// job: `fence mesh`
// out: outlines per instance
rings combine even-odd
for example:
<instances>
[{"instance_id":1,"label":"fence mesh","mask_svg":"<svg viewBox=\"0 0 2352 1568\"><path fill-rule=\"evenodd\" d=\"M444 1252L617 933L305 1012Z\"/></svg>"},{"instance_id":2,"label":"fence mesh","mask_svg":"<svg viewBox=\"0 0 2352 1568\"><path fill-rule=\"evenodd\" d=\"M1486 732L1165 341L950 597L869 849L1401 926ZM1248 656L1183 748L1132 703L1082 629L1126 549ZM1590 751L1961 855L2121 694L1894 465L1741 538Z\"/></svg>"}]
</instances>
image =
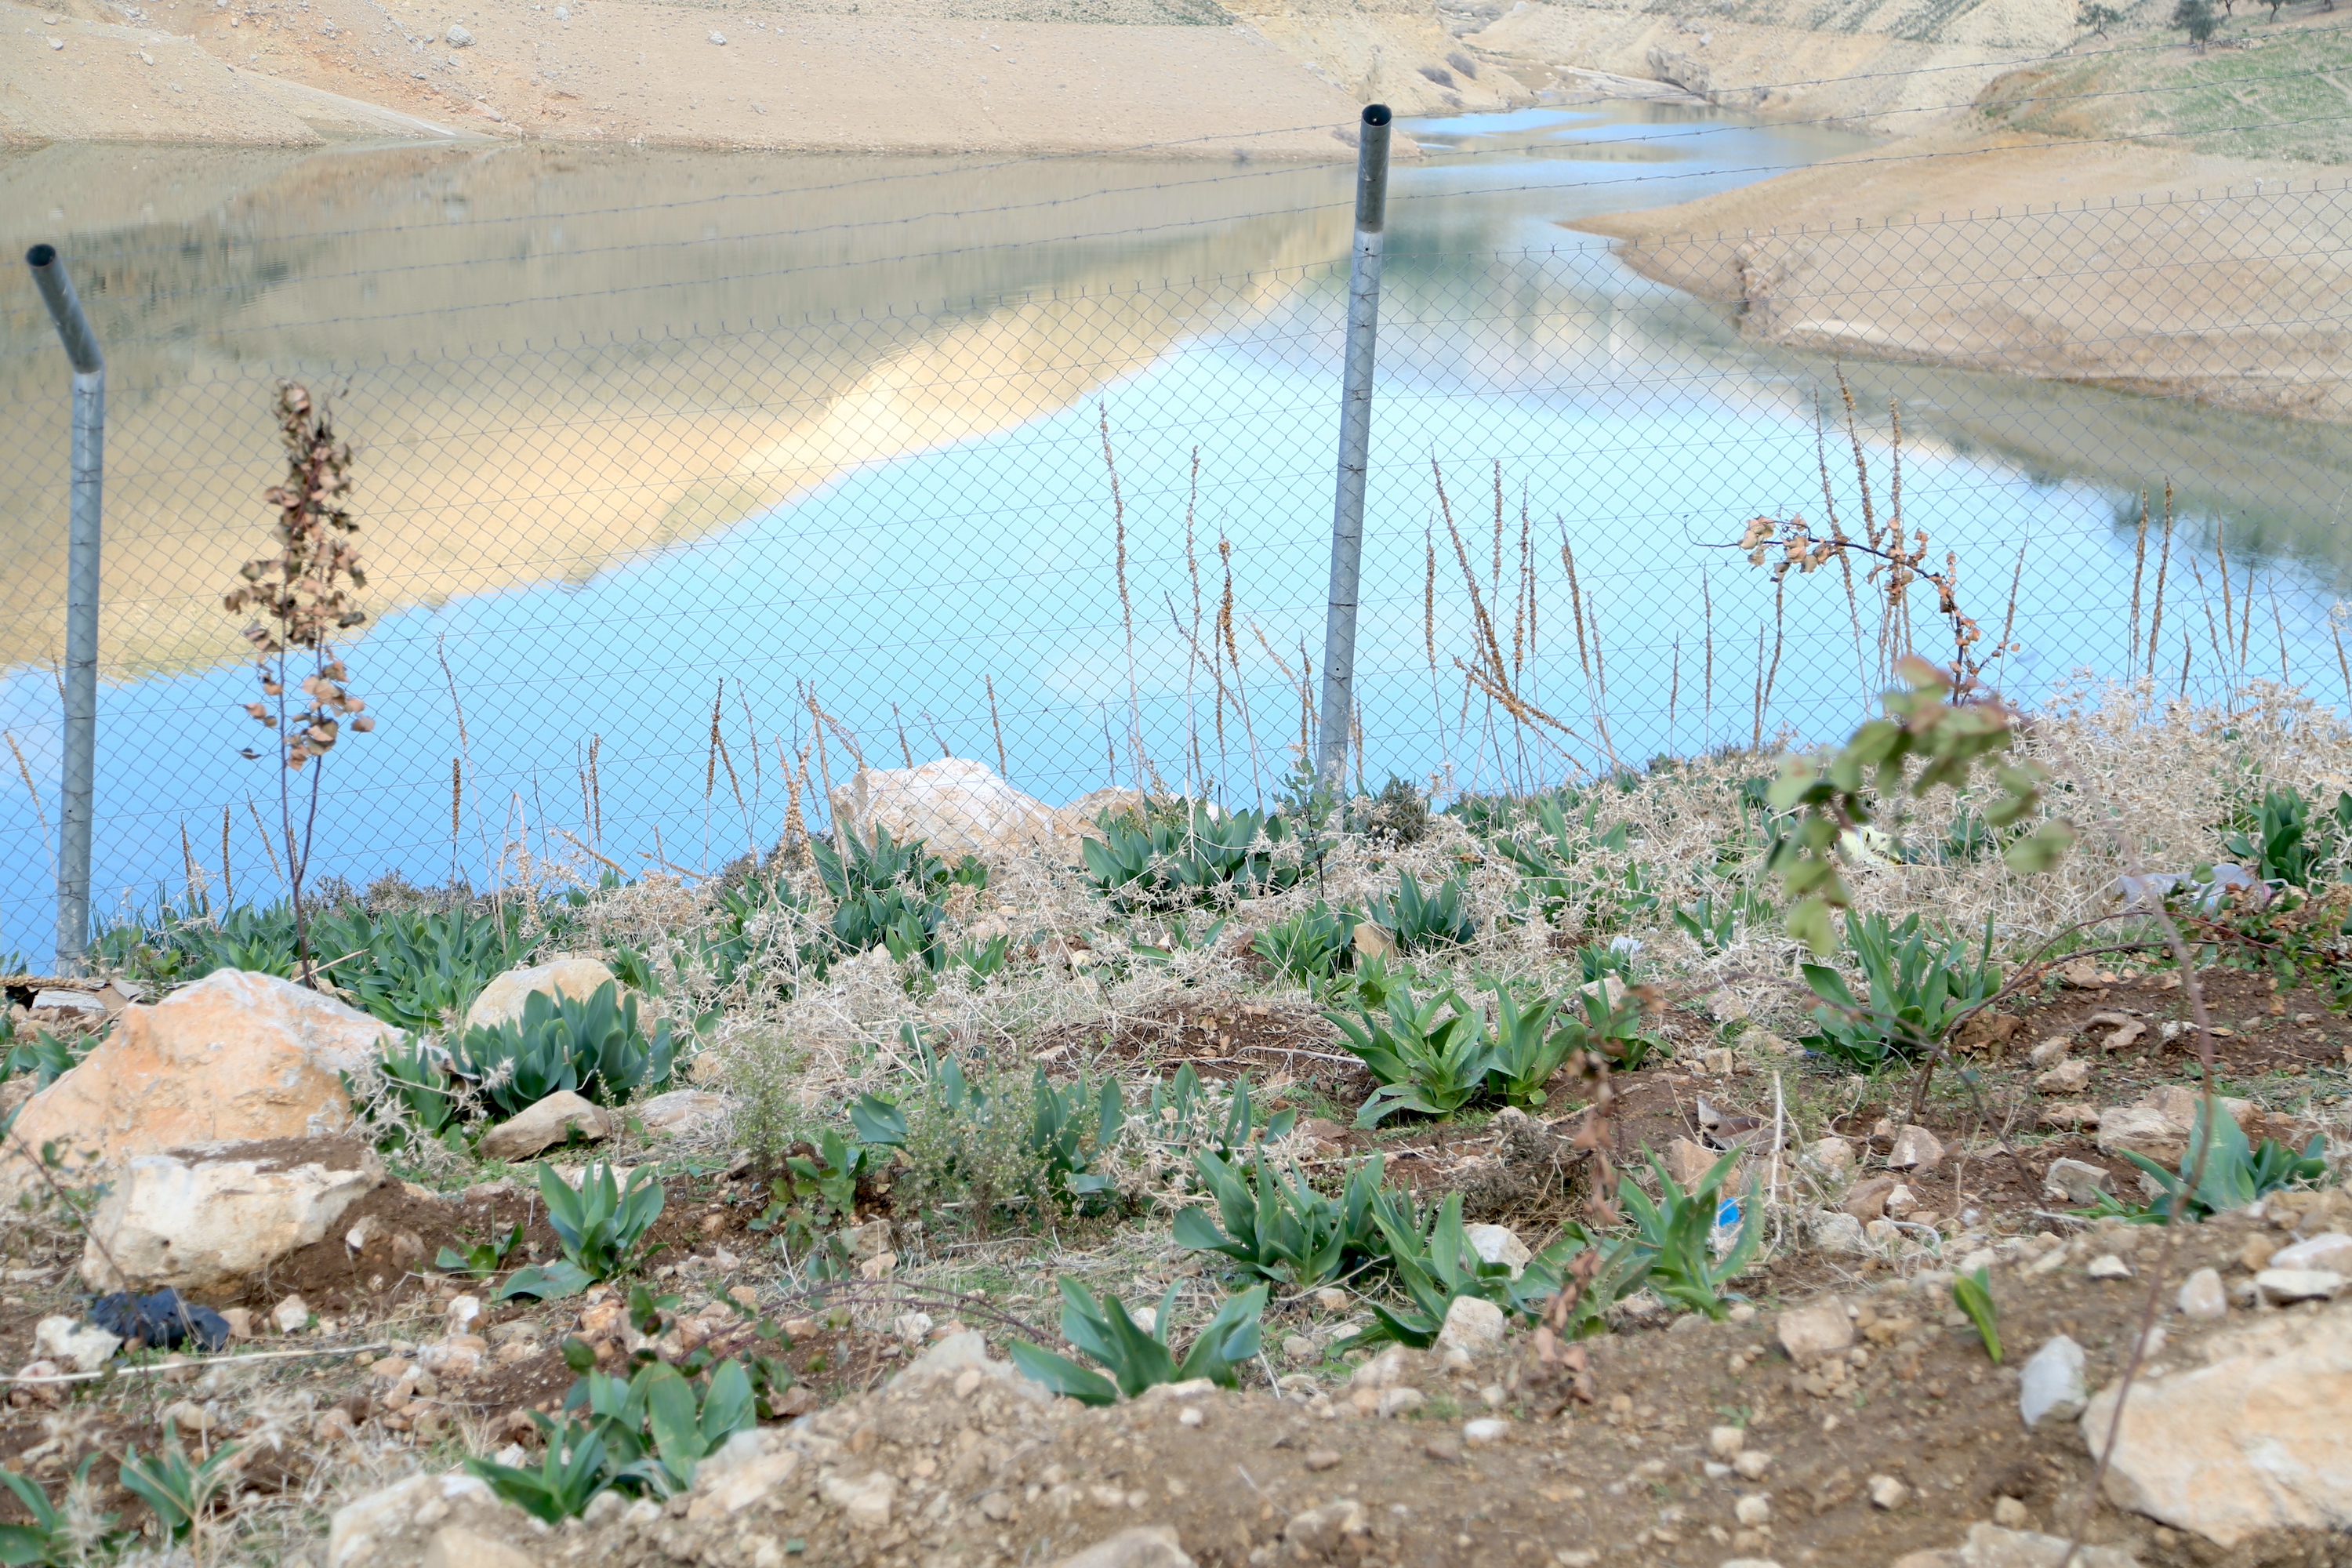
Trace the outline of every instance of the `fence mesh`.
<instances>
[{"instance_id":1,"label":"fence mesh","mask_svg":"<svg viewBox=\"0 0 2352 1568\"><path fill-rule=\"evenodd\" d=\"M810 756L812 696L875 767L972 757L1050 804L1111 784L1264 798L1297 767L1320 659L1346 291L1346 231L1327 216L1290 226L1291 258L1243 274L1110 281L923 308L846 307L667 329L637 324L660 300L452 300L484 320L560 334L469 348L424 311L411 353L361 357L341 321L194 342L139 332L140 263L109 265L110 388L95 889L101 911L176 897L190 878L275 897L273 764L247 760L252 674L220 596L268 539L275 383L304 380L353 441L372 623L347 656L379 724L325 764L316 869L350 879L491 879L514 850L701 870L775 845ZM2335 698L2346 685L2335 605L2352 447L2341 438L2351 201L2339 184L1862 228L1509 251L1403 248L1385 267L1358 659L1360 775L1464 791L1556 782L1701 750L1818 738L1865 709L1885 671L1870 590L1827 573L1776 584L1736 548L1751 516L1926 531L1934 564L1953 553L1967 610L2013 647L1992 672L2016 696L2131 676L2207 700L2272 671ZM64 371L37 311L10 294L0 384L1 717L15 753L0 854L0 955L48 952L56 836L68 438ZM1517 722L1464 668L1483 663L1543 720ZM722 303L757 300L756 280L723 279ZM833 782L856 763L832 740Z\"/></svg>"}]
</instances>

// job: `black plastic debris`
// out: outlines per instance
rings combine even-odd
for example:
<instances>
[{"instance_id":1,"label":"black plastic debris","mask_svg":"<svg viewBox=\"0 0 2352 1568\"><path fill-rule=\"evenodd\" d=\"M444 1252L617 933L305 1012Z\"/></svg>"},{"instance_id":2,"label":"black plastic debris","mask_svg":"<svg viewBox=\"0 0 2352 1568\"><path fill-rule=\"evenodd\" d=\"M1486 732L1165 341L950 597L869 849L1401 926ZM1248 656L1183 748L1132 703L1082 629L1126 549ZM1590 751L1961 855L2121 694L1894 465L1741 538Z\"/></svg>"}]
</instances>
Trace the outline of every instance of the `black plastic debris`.
<instances>
[{"instance_id":1,"label":"black plastic debris","mask_svg":"<svg viewBox=\"0 0 2352 1568\"><path fill-rule=\"evenodd\" d=\"M226 1321L213 1310L183 1300L175 1290L167 1289L142 1297L124 1291L100 1297L89 1309L89 1320L130 1343L134 1342L151 1348L175 1348L186 1341L209 1352L225 1347L232 1333Z\"/></svg>"}]
</instances>

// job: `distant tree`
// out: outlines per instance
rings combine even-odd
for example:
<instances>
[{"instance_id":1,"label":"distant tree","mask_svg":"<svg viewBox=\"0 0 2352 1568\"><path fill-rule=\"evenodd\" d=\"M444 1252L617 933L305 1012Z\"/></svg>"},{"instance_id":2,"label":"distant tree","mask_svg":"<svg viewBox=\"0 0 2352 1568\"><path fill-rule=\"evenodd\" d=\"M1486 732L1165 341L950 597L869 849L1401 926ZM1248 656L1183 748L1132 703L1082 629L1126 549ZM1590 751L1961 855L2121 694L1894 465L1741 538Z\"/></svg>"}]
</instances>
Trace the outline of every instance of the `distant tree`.
<instances>
[{"instance_id":1,"label":"distant tree","mask_svg":"<svg viewBox=\"0 0 2352 1568\"><path fill-rule=\"evenodd\" d=\"M2077 26L2092 35L2105 37L2108 27L2121 23L2124 19L2124 13L2116 7L2092 0L2084 0L2078 7Z\"/></svg>"},{"instance_id":2,"label":"distant tree","mask_svg":"<svg viewBox=\"0 0 2352 1568\"><path fill-rule=\"evenodd\" d=\"M2186 31L2195 47L2202 53L2220 24L2210 0L2178 0L2169 26Z\"/></svg>"}]
</instances>

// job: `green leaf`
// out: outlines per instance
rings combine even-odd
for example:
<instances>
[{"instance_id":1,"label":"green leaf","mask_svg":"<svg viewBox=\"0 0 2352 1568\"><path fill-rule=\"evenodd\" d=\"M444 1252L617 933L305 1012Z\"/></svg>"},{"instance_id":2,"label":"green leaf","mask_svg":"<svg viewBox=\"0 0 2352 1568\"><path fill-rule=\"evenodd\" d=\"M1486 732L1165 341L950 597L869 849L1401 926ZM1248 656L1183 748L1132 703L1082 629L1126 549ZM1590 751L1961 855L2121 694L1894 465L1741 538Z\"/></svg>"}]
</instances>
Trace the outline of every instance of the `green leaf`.
<instances>
[{"instance_id":1,"label":"green leaf","mask_svg":"<svg viewBox=\"0 0 2352 1568\"><path fill-rule=\"evenodd\" d=\"M1991 1361L1996 1364L2001 1363L2003 1354L1998 1331L1998 1313L1989 1290L1989 1269L1980 1268L1969 1273L1956 1274L1952 1286L1955 1302L1975 1326Z\"/></svg>"},{"instance_id":2,"label":"green leaf","mask_svg":"<svg viewBox=\"0 0 2352 1568\"><path fill-rule=\"evenodd\" d=\"M2021 874L2038 874L2051 870L2076 841L2076 833L2065 821L2052 821L2045 824L2032 834L2009 846L2003 852L2003 858L2011 869Z\"/></svg>"},{"instance_id":3,"label":"green leaf","mask_svg":"<svg viewBox=\"0 0 2352 1568\"><path fill-rule=\"evenodd\" d=\"M542 1300L558 1300L583 1292L593 1281L587 1271L567 1260L556 1260L544 1265L528 1267L515 1272L495 1294L493 1300L505 1300L528 1296Z\"/></svg>"},{"instance_id":4,"label":"green leaf","mask_svg":"<svg viewBox=\"0 0 2352 1568\"><path fill-rule=\"evenodd\" d=\"M703 1402L701 1426L707 1451L713 1451L733 1435L755 1425L754 1393L748 1372L740 1363L730 1358L719 1363L710 1373Z\"/></svg>"},{"instance_id":5,"label":"green leaf","mask_svg":"<svg viewBox=\"0 0 2352 1568\"><path fill-rule=\"evenodd\" d=\"M1834 951L1836 944L1835 933L1830 919L1829 905L1822 898L1816 896L1804 899L1790 911L1784 922L1784 929L1790 937L1802 942L1817 955L1826 957Z\"/></svg>"},{"instance_id":6,"label":"green leaf","mask_svg":"<svg viewBox=\"0 0 2352 1568\"><path fill-rule=\"evenodd\" d=\"M1061 1356L1024 1341L1014 1340L1008 1343L1008 1353L1023 1373L1055 1393L1091 1405L1109 1405L1118 1402L1118 1389L1109 1380Z\"/></svg>"}]
</instances>

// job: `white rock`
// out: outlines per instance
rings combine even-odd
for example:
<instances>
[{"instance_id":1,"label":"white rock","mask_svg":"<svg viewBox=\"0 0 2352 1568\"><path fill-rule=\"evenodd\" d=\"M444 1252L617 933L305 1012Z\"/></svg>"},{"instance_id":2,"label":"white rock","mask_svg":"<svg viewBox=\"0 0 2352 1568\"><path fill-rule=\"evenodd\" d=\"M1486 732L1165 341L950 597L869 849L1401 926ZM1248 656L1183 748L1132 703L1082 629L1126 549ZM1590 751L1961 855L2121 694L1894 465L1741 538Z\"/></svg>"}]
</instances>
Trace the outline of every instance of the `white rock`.
<instances>
[{"instance_id":1,"label":"white rock","mask_svg":"<svg viewBox=\"0 0 2352 1568\"><path fill-rule=\"evenodd\" d=\"M725 1096L705 1090L684 1089L669 1090L628 1108L647 1131L679 1136L713 1130L722 1125L733 1110L735 1102Z\"/></svg>"},{"instance_id":2,"label":"white rock","mask_svg":"<svg viewBox=\"0 0 2352 1568\"><path fill-rule=\"evenodd\" d=\"M1338 1312L1348 1310L1351 1303L1351 1300L1346 1291L1336 1288L1326 1287L1318 1289L1315 1293L1316 1303L1324 1311Z\"/></svg>"},{"instance_id":3,"label":"white rock","mask_svg":"<svg viewBox=\"0 0 2352 1568\"><path fill-rule=\"evenodd\" d=\"M2217 1270L2207 1268L2196 1270L2185 1280L2179 1292L2178 1306L2183 1314L2196 1321L2215 1321L2227 1317L2229 1307L2222 1281Z\"/></svg>"},{"instance_id":4,"label":"white rock","mask_svg":"<svg viewBox=\"0 0 2352 1568\"><path fill-rule=\"evenodd\" d=\"M1127 1529L1072 1555L1055 1561L1050 1568L1194 1568L1194 1560L1181 1550L1175 1527L1164 1524Z\"/></svg>"},{"instance_id":5,"label":"white rock","mask_svg":"<svg viewBox=\"0 0 2352 1568\"><path fill-rule=\"evenodd\" d=\"M579 957L563 957L503 973L488 984L467 1010L464 1026L468 1029L520 1021L527 997L535 992L583 1003L606 983L618 984L613 972L599 960Z\"/></svg>"},{"instance_id":6,"label":"white rock","mask_svg":"<svg viewBox=\"0 0 2352 1568\"><path fill-rule=\"evenodd\" d=\"M1464 1226L1465 1237L1479 1258L1486 1263L1508 1266L1513 1279L1519 1278L1533 1253L1511 1227L1500 1225L1479 1224Z\"/></svg>"},{"instance_id":7,"label":"white rock","mask_svg":"<svg viewBox=\"0 0 2352 1568\"><path fill-rule=\"evenodd\" d=\"M398 1533L426 1509L437 1506L446 1512L452 1506L469 1501L496 1506L496 1499L483 1481L461 1472L414 1477L343 1507L331 1516L327 1568L350 1568L365 1558L383 1539Z\"/></svg>"},{"instance_id":8,"label":"white rock","mask_svg":"<svg viewBox=\"0 0 2352 1568\"><path fill-rule=\"evenodd\" d=\"M1804 1222L1808 1237L1815 1247L1827 1252L1847 1255L1864 1255L1872 1250L1863 1222L1858 1216L1837 1210L1823 1210L1807 1216Z\"/></svg>"},{"instance_id":9,"label":"white rock","mask_svg":"<svg viewBox=\"0 0 2352 1568\"><path fill-rule=\"evenodd\" d=\"M1731 1467L1734 1472L1744 1480L1753 1481L1760 1479L1769 1468L1772 1460L1772 1455L1755 1449L1744 1449L1732 1459Z\"/></svg>"},{"instance_id":10,"label":"white rock","mask_svg":"<svg viewBox=\"0 0 2352 1568\"><path fill-rule=\"evenodd\" d=\"M921 838L931 851L952 862L964 854L986 858L1051 847L1064 834L1054 812L1042 802L1015 789L982 763L945 757L911 769L860 769L849 781L830 792L834 817L850 832L870 839L877 826L887 827L898 843Z\"/></svg>"},{"instance_id":11,"label":"white rock","mask_svg":"<svg viewBox=\"0 0 2352 1568\"><path fill-rule=\"evenodd\" d=\"M2352 1237L2339 1232L2329 1232L2283 1247L2272 1256L2269 1265L2272 1268L2324 1270L2342 1275L2352 1275Z\"/></svg>"},{"instance_id":12,"label":"white rock","mask_svg":"<svg viewBox=\"0 0 2352 1568\"><path fill-rule=\"evenodd\" d=\"M1375 1408L1379 1418L1391 1419L1421 1408L1426 1402L1426 1397L1419 1389L1410 1386L1398 1386L1382 1390L1379 1395Z\"/></svg>"},{"instance_id":13,"label":"white rock","mask_svg":"<svg viewBox=\"0 0 2352 1568\"><path fill-rule=\"evenodd\" d=\"M2252 1280L2263 1300L2274 1306L2315 1300L2330 1300L2344 1289L2347 1277L2330 1270L2269 1268L2256 1272Z\"/></svg>"},{"instance_id":14,"label":"white rock","mask_svg":"<svg viewBox=\"0 0 2352 1568\"><path fill-rule=\"evenodd\" d=\"M1909 1500L1912 1492L1906 1483L1894 1477L1884 1475L1875 1475L1869 1478L1865 1489L1870 1501L1876 1508L1886 1510L1899 1509Z\"/></svg>"},{"instance_id":15,"label":"white rock","mask_svg":"<svg viewBox=\"0 0 2352 1568\"><path fill-rule=\"evenodd\" d=\"M929 1314L919 1311L908 1311L896 1316L893 1321L893 1329L898 1337L908 1345L919 1345L929 1334L934 1325L934 1321Z\"/></svg>"},{"instance_id":16,"label":"white rock","mask_svg":"<svg viewBox=\"0 0 2352 1568\"><path fill-rule=\"evenodd\" d=\"M591 1142L605 1139L615 1130L616 1119L575 1092L557 1089L481 1135L475 1151L481 1159L511 1163L526 1160L551 1147L566 1142L573 1131Z\"/></svg>"},{"instance_id":17,"label":"white rock","mask_svg":"<svg viewBox=\"0 0 2352 1568\"><path fill-rule=\"evenodd\" d=\"M2024 1426L2031 1429L2046 1417L2067 1420L2083 1412L2087 1396L2084 1348L2063 1333L2049 1340L2021 1368L2020 1379L2020 1410Z\"/></svg>"},{"instance_id":18,"label":"white rock","mask_svg":"<svg viewBox=\"0 0 2352 1568\"><path fill-rule=\"evenodd\" d=\"M2197 1531L2226 1550L2254 1532L2288 1529L2342 1532L2352 1528L2352 1425L2343 1414L2352 1407L2352 1306L2335 1306L2315 1314L2278 1314L2212 1337L2203 1347L2208 1364L2133 1385L2105 1484L2107 1500L2178 1529ZM2091 1401L2081 1424L2084 1443L2094 1454L2104 1443L2117 1404L2112 1385Z\"/></svg>"},{"instance_id":19,"label":"white rock","mask_svg":"<svg viewBox=\"0 0 2352 1568\"><path fill-rule=\"evenodd\" d=\"M2132 1278L2132 1269L2119 1255L2105 1254L2092 1260L2085 1270L2090 1279L2104 1280L2126 1279Z\"/></svg>"},{"instance_id":20,"label":"white rock","mask_svg":"<svg viewBox=\"0 0 2352 1568\"><path fill-rule=\"evenodd\" d=\"M444 33L444 41L451 47L461 48L470 47L476 41L474 36L461 25L452 24Z\"/></svg>"},{"instance_id":21,"label":"white rock","mask_svg":"<svg viewBox=\"0 0 2352 1568\"><path fill-rule=\"evenodd\" d=\"M2069 1158L2060 1158L2052 1162L2045 1173L2044 1196L2079 1206L2090 1207L2113 1190L2113 1176L2105 1167Z\"/></svg>"},{"instance_id":22,"label":"white rock","mask_svg":"<svg viewBox=\"0 0 2352 1568\"><path fill-rule=\"evenodd\" d=\"M281 1144L207 1144L132 1158L92 1215L79 1273L97 1290L208 1288L245 1280L299 1247L320 1241L352 1205L385 1180L385 1174L373 1150L354 1140L319 1140L295 1154Z\"/></svg>"},{"instance_id":23,"label":"white rock","mask_svg":"<svg viewBox=\"0 0 2352 1568\"><path fill-rule=\"evenodd\" d=\"M1474 1354L1500 1349L1503 1342L1506 1324L1505 1315L1498 1305L1472 1297L1463 1296L1453 1299L1438 1337L1440 1344L1458 1347Z\"/></svg>"},{"instance_id":24,"label":"white rock","mask_svg":"<svg viewBox=\"0 0 2352 1568\"><path fill-rule=\"evenodd\" d=\"M85 1324L69 1316L42 1318L35 1327L36 1355L74 1371L90 1373L101 1369L124 1342L121 1337L95 1324Z\"/></svg>"},{"instance_id":25,"label":"white rock","mask_svg":"<svg viewBox=\"0 0 2352 1568\"><path fill-rule=\"evenodd\" d=\"M857 1531L885 1530L889 1524L891 1507L898 1481L887 1472L877 1471L855 1479L829 1473L821 1479L819 1490L824 1501L842 1510L848 1525Z\"/></svg>"},{"instance_id":26,"label":"white rock","mask_svg":"<svg viewBox=\"0 0 2352 1568\"><path fill-rule=\"evenodd\" d=\"M1800 1365L1807 1365L1826 1356L1849 1351L1854 1342L1854 1330L1844 1303L1832 1296L1802 1308L1783 1311L1777 1321L1776 1335L1783 1350Z\"/></svg>"},{"instance_id":27,"label":"white rock","mask_svg":"<svg viewBox=\"0 0 2352 1568\"><path fill-rule=\"evenodd\" d=\"M1742 1428L1730 1426L1719 1426L1710 1428L1708 1435L1708 1449L1717 1457L1727 1460L1739 1454L1745 1447L1746 1434Z\"/></svg>"},{"instance_id":28,"label":"white rock","mask_svg":"<svg viewBox=\"0 0 2352 1568\"><path fill-rule=\"evenodd\" d=\"M281 1333L289 1334L299 1331L308 1324L312 1310L299 1294L289 1294L271 1310L270 1320Z\"/></svg>"},{"instance_id":29,"label":"white rock","mask_svg":"<svg viewBox=\"0 0 2352 1568\"><path fill-rule=\"evenodd\" d=\"M1953 1554L1954 1568L2060 1568L2067 1557L2070 1542L2067 1539L2003 1527L1996 1523L1979 1522L1971 1527L1967 1542ZM2123 1549L2085 1544L2074 1553L2073 1562L2081 1568L2141 1568L2137 1559Z\"/></svg>"},{"instance_id":30,"label":"white rock","mask_svg":"<svg viewBox=\"0 0 2352 1568\"><path fill-rule=\"evenodd\" d=\"M442 1311L449 1332L456 1334L469 1334L482 1317L483 1308L478 1297L469 1294L460 1294L450 1300Z\"/></svg>"},{"instance_id":31,"label":"white rock","mask_svg":"<svg viewBox=\"0 0 2352 1568\"><path fill-rule=\"evenodd\" d=\"M802 1455L786 1446L782 1433L755 1429L737 1433L698 1468L688 1519L700 1519L738 1513L760 1500L771 1499L796 1473Z\"/></svg>"},{"instance_id":32,"label":"white rock","mask_svg":"<svg viewBox=\"0 0 2352 1568\"><path fill-rule=\"evenodd\" d=\"M713 29L708 36L708 41L713 45L719 46L725 45L727 41L723 34Z\"/></svg>"},{"instance_id":33,"label":"white rock","mask_svg":"<svg viewBox=\"0 0 2352 1568\"><path fill-rule=\"evenodd\" d=\"M1944 1156L1944 1149L1939 1140L1927 1129L1907 1123L1896 1131L1887 1163L1890 1168L1927 1173L1937 1169Z\"/></svg>"},{"instance_id":34,"label":"white rock","mask_svg":"<svg viewBox=\"0 0 2352 1568\"><path fill-rule=\"evenodd\" d=\"M1843 1176L1854 1168L1855 1153L1853 1144L1845 1139L1832 1136L1819 1139L1806 1148L1804 1158L1817 1169L1831 1176Z\"/></svg>"},{"instance_id":35,"label":"white rock","mask_svg":"<svg viewBox=\"0 0 2352 1568\"><path fill-rule=\"evenodd\" d=\"M272 976L224 969L174 993L159 1005L125 1005L111 1034L79 1064L29 1099L16 1115L0 1167L0 1199L42 1181L26 1154L53 1142L69 1170L94 1153L94 1163L118 1168L131 1157L210 1142L322 1137L345 1130L354 1120L345 1079L361 1079L373 1070L398 1030L331 998Z\"/></svg>"},{"instance_id":36,"label":"white rock","mask_svg":"<svg viewBox=\"0 0 2352 1568\"><path fill-rule=\"evenodd\" d=\"M1739 1498L1735 1504L1735 1519L1738 1524L1748 1527L1760 1526L1770 1522L1772 1513L1769 1497L1765 1494L1748 1494Z\"/></svg>"},{"instance_id":37,"label":"white rock","mask_svg":"<svg viewBox=\"0 0 2352 1568\"><path fill-rule=\"evenodd\" d=\"M1507 1440L1510 1431L1510 1424L1507 1420L1493 1417L1482 1417L1465 1422L1462 1430L1463 1440L1467 1447L1477 1447L1496 1446Z\"/></svg>"}]
</instances>

